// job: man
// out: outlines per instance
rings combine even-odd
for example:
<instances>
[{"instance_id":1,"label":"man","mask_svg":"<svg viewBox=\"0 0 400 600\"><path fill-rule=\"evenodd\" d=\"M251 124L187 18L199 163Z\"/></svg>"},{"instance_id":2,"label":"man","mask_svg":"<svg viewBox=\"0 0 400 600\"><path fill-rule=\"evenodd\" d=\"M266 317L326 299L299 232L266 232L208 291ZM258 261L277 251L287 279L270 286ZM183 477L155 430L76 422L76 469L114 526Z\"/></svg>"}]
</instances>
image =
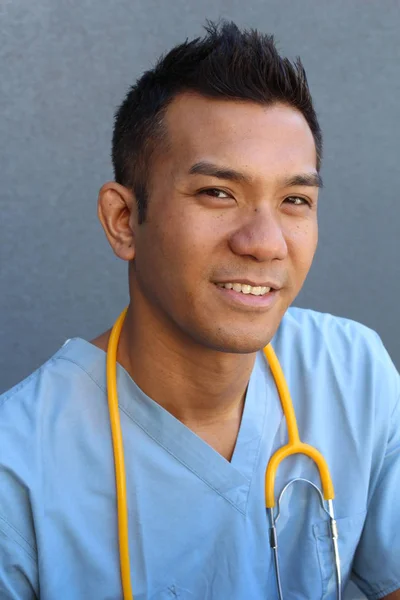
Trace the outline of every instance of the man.
<instances>
[{"instance_id":1,"label":"man","mask_svg":"<svg viewBox=\"0 0 400 600\"><path fill-rule=\"evenodd\" d=\"M265 471L273 452L287 442L287 427L271 371L262 350L271 340L291 393L302 440L318 449L326 459L334 485L343 590L351 577L369 598L400 599L400 431L399 376L376 334L359 324L312 311L289 308L304 283L317 247L317 213L322 141L303 67L280 57L271 38L227 24L208 26L206 37L177 46L133 86L116 115L112 152L116 181L105 184L99 194L99 217L114 253L129 264L130 303L118 345L117 389L124 446L129 524L130 572L134 599L262 600L279 598L263 490ZM107 402L106 355L110 334L109 330L90 343L79 338L70 340L42 367L0 399L0 598L5 599L116 599L122 597L118 543L113 453ZM283 599L337 599L337 585L328 518L313 487L296 482L281 500L277 527ZM281 463L276 474L275 497L293 478L306 478L320 487L319 473L310 458L295 454Z\"/></svg>"}]
</instances>

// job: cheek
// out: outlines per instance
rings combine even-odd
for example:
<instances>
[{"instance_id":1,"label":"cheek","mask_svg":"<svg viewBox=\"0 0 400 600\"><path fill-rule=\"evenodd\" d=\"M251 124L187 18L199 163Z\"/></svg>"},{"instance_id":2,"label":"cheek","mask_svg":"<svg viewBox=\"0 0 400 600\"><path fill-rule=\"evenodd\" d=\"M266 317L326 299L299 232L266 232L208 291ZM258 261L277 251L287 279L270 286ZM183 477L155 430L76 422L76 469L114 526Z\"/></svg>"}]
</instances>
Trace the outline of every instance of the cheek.
<instances>
[{"instance_id":1,"label":"cheek","mask_svg":"<svg viewBox=\"0 0 400 600\"><path fill-rule=\"evenodd\" d=\"M295 269L299 271L299 276L306 275L312 263L318 243L318 227L316 221L309 221L304 223L300 223L290 229L286 238L290 257Z\"/></svg>"},{"instance_id":2,"label":"cheek","mask_svg":"<svg viewBox=\"0 0 400 600\"><path fill-rule=\"evenodd\" d=\"M212 218L196 207L186 207L186 209L181 211L176 211L171 214L166 214L163 222L159 224L154 238L158 240L165 256L168 256L175 263L179 264L181 268L190 266L193 269L205 267L209 262L214 250L220 235L220 219L214 215Z\"/></svg>"},{"instance_id":3,"label":"cheek","mask_svg":"<svg viewBox=\"0 0 400 600\"><path fill-rule=\"evenodd\" d=\"M164 213L161 219L156 222L149 223L149 227L137 253L144 256L144 261L138 260L142 266L143 276L147 278L155 277L164 282L164 287L189 290L193 281L198 279L210 265L210 247L212 236L209 228L205 227L201 220L195 219L188 219L185 215Z\"/></svg>"}]
</instances>

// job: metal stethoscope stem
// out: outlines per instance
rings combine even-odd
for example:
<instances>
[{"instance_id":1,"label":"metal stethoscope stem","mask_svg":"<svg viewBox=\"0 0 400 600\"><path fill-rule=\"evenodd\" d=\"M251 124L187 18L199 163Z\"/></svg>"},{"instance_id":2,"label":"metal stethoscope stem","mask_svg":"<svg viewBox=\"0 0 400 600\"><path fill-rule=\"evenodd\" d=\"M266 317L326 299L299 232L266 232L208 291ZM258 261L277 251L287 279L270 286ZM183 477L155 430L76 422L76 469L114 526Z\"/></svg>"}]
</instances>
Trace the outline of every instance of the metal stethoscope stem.
<instances>
[{"instance_id":1,"label":"metal stethoscope stem","mask_svg":"<svg viewBox=\"0 0 400 600\"><path fill-rule=\"evenodd\" d=\"M285 485L280 494L277 503L277 515L274 517L274 508L268 508L267 511L269 519L270 529L270 544L273 554L278 596L279 600L284 600L283 596L279 565L278 544L278 538L276 526L280 516L281 510L281 502L285 493L290 486L297 482L302 482L312 486L318 495L321 507L328 516L329 520L330 529L335 568L337 591L336 600L341 600L341 579L340 560L338 546L338 529L334 513L333 500L325 501L319 488L314 483L307 479L299 477L293 479ZM326 507L325 502L327 502L328 508Z\"/></svg>"}]
</instances>

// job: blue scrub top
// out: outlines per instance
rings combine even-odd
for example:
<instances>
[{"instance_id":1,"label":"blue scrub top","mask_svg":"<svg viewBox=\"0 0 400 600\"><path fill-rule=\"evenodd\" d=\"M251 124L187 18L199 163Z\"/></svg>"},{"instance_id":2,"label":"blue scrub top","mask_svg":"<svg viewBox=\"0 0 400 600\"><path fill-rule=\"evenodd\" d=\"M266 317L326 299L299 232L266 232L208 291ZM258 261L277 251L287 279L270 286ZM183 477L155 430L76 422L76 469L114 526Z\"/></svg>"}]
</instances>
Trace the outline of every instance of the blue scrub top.
<instances>
[{"instance_id":1,"label":"blue scrub top","mask_svg":"<svg viewBox=\"0 0 400 600\"><path fill-rule=\"evenodd\" d=\"M250 381L242 421L233 457L230 463L140 390L121 365L117 375L127 477L131 574L135 600L274 600L277 596L264 499L264 473L271 454L287 441L287 430L275 385L262 352L258 353ZM0 398L0 599L28 600L39 596L43 600L115 600L121 598L114 468L106 392L105 353L81 338L69 340L46 364ZM301 438L321 451L328 462L335 488L342 575L345 585L351 577L370 599L380 598L400 587L400 437L399 376L376 333L357 323L308 310L289 308L272 342L291 390ZM278 530L284 600L336 599L334 565L326 515L321 511L315 491L299 482L290 487L284 499ZM306 477L320 485L316 466L305 456L292 456L279 467L275 491L279 492L292 477Z\"/></svg>"}]
</instances>

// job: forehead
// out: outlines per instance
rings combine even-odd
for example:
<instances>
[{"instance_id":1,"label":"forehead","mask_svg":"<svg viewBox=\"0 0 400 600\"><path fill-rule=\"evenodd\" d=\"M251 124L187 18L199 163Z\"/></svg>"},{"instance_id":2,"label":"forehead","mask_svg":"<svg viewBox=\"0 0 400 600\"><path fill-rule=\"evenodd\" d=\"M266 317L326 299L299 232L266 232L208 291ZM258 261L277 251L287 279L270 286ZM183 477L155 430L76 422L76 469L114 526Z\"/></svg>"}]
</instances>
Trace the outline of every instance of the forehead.
<instances>
[{"instance_id":1,"label":"forehead","mask_svg":"<svg viewBox=\"0 0 400 600\"><path fill-rule=\"evenodd\" d=\"M260 169L269 173L311 170L316 170L316 152L314 140L310 129L303 115L295 109L283 104L264 106L248 101L239 101L211 99L195 94L182 94L171 103L166 114L166 123L169 141L169 161L174 172L186 172L191 165L201 160L220 161L227 165L239 167L256 176Z\"/></svg>"}]
</instances>

